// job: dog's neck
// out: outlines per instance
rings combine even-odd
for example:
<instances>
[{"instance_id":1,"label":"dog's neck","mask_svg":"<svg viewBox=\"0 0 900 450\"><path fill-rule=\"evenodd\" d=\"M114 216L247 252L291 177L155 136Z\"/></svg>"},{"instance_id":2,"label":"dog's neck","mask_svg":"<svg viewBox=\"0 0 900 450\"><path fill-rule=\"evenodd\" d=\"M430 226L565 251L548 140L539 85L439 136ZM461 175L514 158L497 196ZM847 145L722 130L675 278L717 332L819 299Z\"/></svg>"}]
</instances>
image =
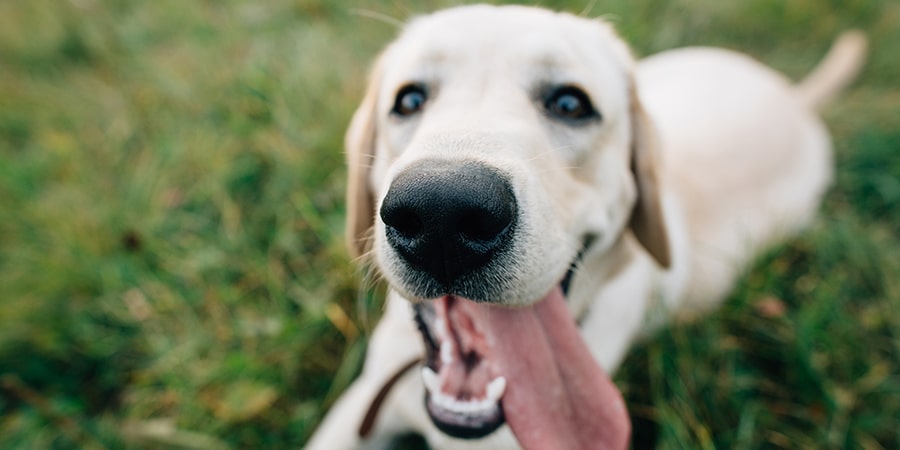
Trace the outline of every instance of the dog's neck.
<instances>
[{"instance_id":1,"label":"dog's neck","mask_svg":"<svg viewBox=\"0 0 900 450\"><path fill-rule=\"evenodd\" d=\"M586 277L597 281L602 286L609 283L623 273L624 269L632 263L635 257L635 245L632 238L627 237L627 232L621 234L611 246L604 251L586 255L579 272L575 277ZM579 325L585 319L596 296L595 292L589 292L584 295L569 299L569 306L576 321Z\"/></svg>"}]
</instances>

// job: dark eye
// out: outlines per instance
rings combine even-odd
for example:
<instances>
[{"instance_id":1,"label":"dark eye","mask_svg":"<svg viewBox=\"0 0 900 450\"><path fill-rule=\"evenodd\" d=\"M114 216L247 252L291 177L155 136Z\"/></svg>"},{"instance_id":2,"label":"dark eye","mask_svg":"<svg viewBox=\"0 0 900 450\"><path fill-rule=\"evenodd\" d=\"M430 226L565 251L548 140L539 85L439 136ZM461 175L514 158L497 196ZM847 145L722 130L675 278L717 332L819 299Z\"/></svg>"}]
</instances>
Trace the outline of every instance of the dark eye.
<instances>
[{"instance_id":1,"label":"dark eye","mask_svg":"<svg viewBox=\"0 0 900 450\"><path fill-rule=\"evenodd\" d=\"M595 117L599 118L599 114L594 108L585 92L574 86L561 86L550 91L549 95L545 98L544 107L551 116L562 119L573 121L579 121Z\"/></svg>"},{"instance_id":2,"label":"dark eye","mask_svg":"<svg viewBox=\"0 0 900 450\"><path fill-rule=\"evenodd\" d=\"M427 94L423 86L416 84L411 84L403 87L397 93L393 107L391 111L394 114L402 117L409 116L418 112L422 109L427 99Z\"/></svg>"}]
</instances>

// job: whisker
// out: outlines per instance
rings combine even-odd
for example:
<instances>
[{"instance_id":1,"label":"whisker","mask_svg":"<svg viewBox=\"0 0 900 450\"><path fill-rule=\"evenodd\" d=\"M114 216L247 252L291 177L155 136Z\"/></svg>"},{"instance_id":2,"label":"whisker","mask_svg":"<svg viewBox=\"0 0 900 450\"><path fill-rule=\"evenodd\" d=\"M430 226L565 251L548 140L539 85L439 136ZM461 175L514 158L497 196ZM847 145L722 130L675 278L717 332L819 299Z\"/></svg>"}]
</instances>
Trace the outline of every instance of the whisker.
<instances>
[{"instance_id":1,"label":"whisker","mask_svg":"<svg viewBox=\"0 0 900 450\"><path fill-rule=\"evenodd\" d=\"M618 15L610 13L606 13L608 14L602 14L598 16L594 17L597 19L601 19L612 24L613 24L617 23L621 21L621 17Z\"/></svg>"},{"instance_id":2,"label":"whisker","mask_svg":"<svg viewBox=\"0 0 900 450\"><path fill-rule=\"evenodd\" d=\"M370 322L369 307L369 293L375 289L383 277L377 269L375 262L374 250L370 249L352 260L353 264L360 268L361 274L361 282L356 296L357 312L366 335L370 335L374 325ZM371 243L374 226L368 230L368 238ZM383 304L382 309L386 306Z\"/></svg>"},{"instance_id":3,"label":"whisker","mask_svg":"<svg viewBox=\"0 0 900 450\"><path fill-rule=\"evenodd\" d=\"M597 3L597 0L590 0L583 10L579 13L580 18L581 17L587 17L593 10Z\"/></svg>"},{"instance_id":4,"label":"whisker","mask_svg":"<svg viewBox=\"0 0 900 450\"><path fill-rule=\"evenodd\" d=\"M371 19L393 26L396 28L402 28L405 22L401 20L380 12L370 10L361 8L354 8L349 11L352 14Z\"/></svg>"},{"instance_id":5,"label":"whisker","mask_svg":"<svg viewBox=\"0 0 900 450\"><path fill-rule=\"evenodd\" d=\"M403 13L405 13L406 17L411 17L415 15L419 15L424 13L425 11L420 10L416 10L411 7L397 0L393 0L392 5L393 9L397 10ZM418 7L421 8L421 6Z\"/></svg>"}]
</instances>

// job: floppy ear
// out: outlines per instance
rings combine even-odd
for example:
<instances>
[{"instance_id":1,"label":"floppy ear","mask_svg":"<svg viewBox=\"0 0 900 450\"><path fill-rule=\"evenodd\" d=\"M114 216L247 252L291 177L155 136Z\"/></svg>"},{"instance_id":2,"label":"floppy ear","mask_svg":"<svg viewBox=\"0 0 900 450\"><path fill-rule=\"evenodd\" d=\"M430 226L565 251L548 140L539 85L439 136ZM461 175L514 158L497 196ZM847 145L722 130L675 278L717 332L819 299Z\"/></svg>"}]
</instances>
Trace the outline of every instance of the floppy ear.
<instances>
[{"instance_id":1,"label":"floppy ear","mask_svg":"<svg viewBox=\"0 0 900 450\"><path fill-rule=\"evenodd\" d=\"M371 247L371 229L374 224L375 208L374 196L369 187L369 173L374 160L376 141L376 130L377 100L380 82L380 57L370 76L369 83L364 99L354 114L345 137L345 145L348 170L348 178L346 196L346 221L345 238L352 257L356 258L365 254Z\"/></svg>"},{"instance_id":2,"label":"floppy ear","mask_svg":"<svg viewBox=\"0 0 900 450\"><path fill-rule=\"evenodd\" d=\"M634 86L630 91L631 102L632 140L631 166L636 182L638 197L631 216L629 225L635 236L661 267L668 268L671 262L670 248L662 211L658 173L658 140L655 128L643 108Z\"/></svg>"}]
</instances>

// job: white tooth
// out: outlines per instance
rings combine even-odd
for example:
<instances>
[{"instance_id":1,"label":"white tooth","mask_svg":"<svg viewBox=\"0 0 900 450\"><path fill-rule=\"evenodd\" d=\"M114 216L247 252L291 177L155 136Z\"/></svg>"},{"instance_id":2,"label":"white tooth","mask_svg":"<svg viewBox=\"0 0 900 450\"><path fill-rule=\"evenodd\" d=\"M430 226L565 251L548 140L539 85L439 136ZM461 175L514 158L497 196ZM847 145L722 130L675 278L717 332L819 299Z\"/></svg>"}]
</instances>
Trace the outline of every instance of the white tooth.
<instances>
[{"instance_id":1,"label":"white tooth","mask_svg":"<svg viewBox=\"0 0 900 450\"><path fill-rule=\"evenodd\" d=\"M444 340L441 345L440 350L440 355L442 363L446 365L450 365L453 361L453 346L450 340Z\"/></svg>"},{"instance_id":2,"label":"white tooth","mask_svg":"<svg viewBox=\"0 0 900 450\"><path fill-rule=\"evenodd\" d=\"M440 392L438 392L433 396L432 400L441 407L448 410L452 410L453 406L454 399L451 397Z\"/></svg>"},{"instance_id":3,"label":"white tooth","mask_svg":"<svg viewBox=\"0 0 900 450\"><path fill-rule=\"evenodd\" d=\"M506 384L506 380L503 376L499 376L490 382L487 387L486 392L486 400L489 400L495 402L500 399L505 391Z\"/></svg>"},{"instance_id":4,"label":"white tooth","mask_svg":"<svg viewBox=\"0 0 900 450\"><path fill-rule=\"evenodd\" d=\"M487 399L481 400L475 400L465 401L459 400L449 395L438 392L432 392L431 398L434 405L451 412L462 414L474 414L483 415L491 413L496 409L497 405L496 401Z\"/></svg>"},{"instance_id":5,"label":"white tooth","mask_svg":"<svg viewBox=\"0 0 900 450\"><path fill-rule=\"evenodd\" d=\"M435 333L439 340L446 340L448 335L447 324L444 318L441 317L437 317L435 325Z\"/></svg>"},{"instance_id":6,"label":"white tooth","mask_svg":"<svg viewBox=\"0 0 900 450\"><path fill-rule=\"evenodd\" d=\"M427 390L431 392L440 392L440 385L439 378L435 371L428 367L423 367L421 371L422 376L424 384Z\"/></svg>"},{"instance_id":7,"label":"white tooth","mask_svg":"<svg viewBox=\"0 0 900 450\"><path fill-rule=\"evenodd\" d=\"M455 396L444 393L440 389L440 385L439 378L436 372L428 367L424 367L421 371L424 383L429 393L432 403L437 407L452 412L460 414L466 414L485 415L493 413L497 407L497 402L505 391L506 381L504 377L498 377L489 383L486 390L486 398L475 400L459 400Z\"/></svg>"}]
</instances>

